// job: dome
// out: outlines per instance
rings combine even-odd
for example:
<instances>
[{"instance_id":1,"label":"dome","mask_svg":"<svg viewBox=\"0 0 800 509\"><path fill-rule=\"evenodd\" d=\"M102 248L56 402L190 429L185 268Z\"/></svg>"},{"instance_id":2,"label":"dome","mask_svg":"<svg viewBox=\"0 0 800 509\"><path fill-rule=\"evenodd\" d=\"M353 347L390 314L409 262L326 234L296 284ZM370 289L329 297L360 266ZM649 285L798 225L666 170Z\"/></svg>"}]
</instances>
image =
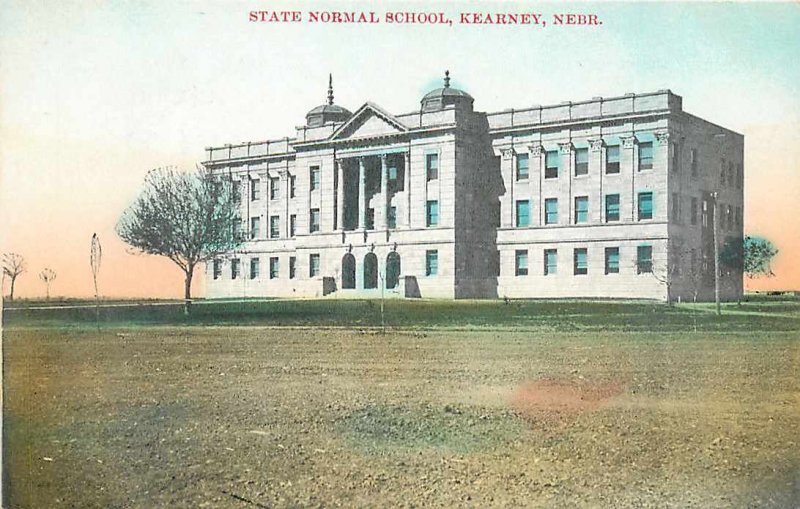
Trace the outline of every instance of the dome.
<instances>
[{"instance_id":1,"label":"dome","mask_svg":"<svg viewBox=\"0 0 800 509\"><path fill-rule=\"evenodd\" d=\"M327 103L316 107L309 111L306 115L306 122L309 127L318 127L330 122L344 122L353 114L345 108L334 104L334 100L332 84L332 75L329 75L328 99Z\"/></svg>"},{"instance_id":2,"label":"dome","mask_svg":"<svg viewBox=\"0 0 800 509\"><path fill-rule=\"evenodd\" d=\"M448 105L453 105L465 107L471 111L474 98L470 95L463 91L450 86L450 82L449 71L445 71L444 86L433 90L429 92L422 98L421 103L423 111L430 111L442 109Z\"/></svg>"}]
</instances>

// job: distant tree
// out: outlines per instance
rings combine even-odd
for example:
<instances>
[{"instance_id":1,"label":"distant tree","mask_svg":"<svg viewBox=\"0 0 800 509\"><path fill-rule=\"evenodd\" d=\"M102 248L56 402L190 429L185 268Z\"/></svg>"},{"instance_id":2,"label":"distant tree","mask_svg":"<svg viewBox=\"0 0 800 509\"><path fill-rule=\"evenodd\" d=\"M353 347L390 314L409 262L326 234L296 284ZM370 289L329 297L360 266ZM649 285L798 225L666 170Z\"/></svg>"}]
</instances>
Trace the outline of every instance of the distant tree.
<instances>
[{"instance_id":1,"label":"distant tree","mask_svg":"<svg viewBox=\"0 0 800 509\"><path fill-rule=\"evenodd\" d=\"M94 233L91 240L90 249L90 264L92 273L95 292L96 310L96 321L99 330L99 300L98 277L102 256L102 248L98 237L96 233Z\"/></svg>"},{"instance_id":2,"label":"distant tree","mask_svg":"<svg viewBox=\"0 0 800 509\"><path fill-rule=\"evenodd\" d=\"M50 296L50 287L52 283L57 277L56 272L49 268L45 268L39 273L39 277L46 286L46 299L49 300Z\"/></svg>"},{"instance_id":3,"label":"distant tree","mask_svg":"<svg viewBox=\"0 0 800 509\"><path fill-rule=\"evenodd\" d=\"M730 271L741 271L751 279L759 276L774 277L771 265L772 260L778 251L770 241L762 237L746 236L742 238L731 238L726 241L720 253L720 263Z\"/></svg>"},{"instance_id":4,"label":"distant tree","mask_svg":"<svg viewBox=\"0 0 800 509\"><path fill-rule=\"evenodd\" d=\"M10 291L9 300L13 302L14 296L15 284L17 277L26 271L26 266L24 258L20 255L15 253L4 253L2 259L3 274L10 278Z\"/></svg>"},{"instance_id":5,"label":"distant tree","mask_svg":"<svg viewBox=\"0 0 800 509\"><path fill-rule=\"evenodd\" d=\"M242 242L241 221L237 212L237 195L232 182L219 179L208 169L201 166L192 171L179 171L174 168L161 168L149 171L145 179L144 188L131 206L125 210L116 226L117 233L124 241L142 253L164 256L173 261L184 273L185 314L189 313L191 298L191 285L195 267L239 246Z\"/></svg>"}]
</instances>

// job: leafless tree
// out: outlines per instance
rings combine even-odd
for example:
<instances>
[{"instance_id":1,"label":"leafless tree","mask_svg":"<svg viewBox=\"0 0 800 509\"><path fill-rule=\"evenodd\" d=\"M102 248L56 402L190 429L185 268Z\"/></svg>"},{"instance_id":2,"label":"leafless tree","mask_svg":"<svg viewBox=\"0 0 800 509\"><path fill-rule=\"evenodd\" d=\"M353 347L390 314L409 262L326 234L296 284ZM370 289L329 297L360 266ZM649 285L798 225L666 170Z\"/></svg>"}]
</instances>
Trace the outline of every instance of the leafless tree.
<instances>
[{"instance_id":1,"label":"leafless tree","mask_svg":"<svg viewBox=\"0 0 800 509\"><path fill-rule=\"evenodd\" d=\"M2 259L3 275L10 277L10 291L9 300L13 302L14 296L15 284L17 277L26 271L26 266L24 258L20 255L15 253L4 253Z\"/></svg>"},{"instance_id":2,"label":"leafless tree","mask_svg":"<svg viewBox=\"0 0 800 509\"><path fill-rule=\"evenodd\" d=\"M101 263L102 255L102 248L98 237L96 233L94 233L91 240L90 251L90 264L92 272L95 292L96 310L96 322L99 330L99 302L98 279L98 275Z\"/></svg>"},{"instance_id":3,"label":"leafless tree","mask_svg":"<svg viewBox=\"0 0 800 509\"><path fill-rule=\"evenodd\" d=\"M122 215L116 227L118 235L141 253L165 256L176 264L184 273L185 314L188 314L191 302L191 285L195 267L239 246L242 241L236 194L232 183L216 177L209 169L199 166L193 171L179 171L173 167L151 170L145 178L144 188L134 202Z\"/></svg>"},{"instance_id":4,"label":"leafless tree","mask_svg":"<svg viewBox=\"0 0 800 509\"><path fill-rule=\"evenodd\" d=\"M50 288L52 283L57 277L56 272L49 268L45 268L39 273L39 277L46 286L46 299L49 300L50 296Z\"/></svg>"}]
</instances>

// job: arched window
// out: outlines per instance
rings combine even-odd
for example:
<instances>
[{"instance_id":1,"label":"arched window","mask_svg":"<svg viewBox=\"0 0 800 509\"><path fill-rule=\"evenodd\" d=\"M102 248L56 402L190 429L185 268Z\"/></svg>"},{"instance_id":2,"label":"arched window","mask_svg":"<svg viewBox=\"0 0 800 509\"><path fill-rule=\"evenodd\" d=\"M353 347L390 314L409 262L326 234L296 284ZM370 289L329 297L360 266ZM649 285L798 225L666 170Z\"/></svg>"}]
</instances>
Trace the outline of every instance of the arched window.
<instances>
[{"instance_id":1,"label":"arched window","mask_svg":"<svg viewBox=\"0 0 800 509\"><path fill-rule=\"evenodd\" d=\"M401 262L400 255L396 252L392 252L388 254L386 262L386 288L391 289L396 288L398 284L401 271Z\"/></svg>"},{"instance_id":2,"label":"arched window","mask_svg":"<svg viewBox=\"0 0 800 509\"><path fill-rule=\"evenodd\" d=\"M364 289L373 289L378 287L378 265L377 256L373 253L368 253L364 259L363 275L364 277Z\"/></svg>"},{"instance_id":3,"label":"arched window","mask_svg":"<svg viewBox=\"0 0 800 509\"><path fill-rule=\"evenodd\" d=\"M356 264L354 256L348 252L342 259L342 280L341 285L342 289L356 289Z\"/></svg>"}]
</instances>

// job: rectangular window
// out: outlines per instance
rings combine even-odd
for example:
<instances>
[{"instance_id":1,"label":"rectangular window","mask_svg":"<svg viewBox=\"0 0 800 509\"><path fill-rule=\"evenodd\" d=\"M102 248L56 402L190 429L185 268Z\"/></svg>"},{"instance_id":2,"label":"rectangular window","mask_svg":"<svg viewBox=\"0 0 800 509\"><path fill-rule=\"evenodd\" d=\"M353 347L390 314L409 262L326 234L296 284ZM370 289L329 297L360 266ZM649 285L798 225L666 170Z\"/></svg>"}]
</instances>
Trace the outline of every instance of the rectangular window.
<instances>
[{"instance_id":1,"label":"rectangular window","mask_svg":"<svg viewBox=\"0 0 800 509\"><path fill-rule=\"evenodd\" d=\"M693 148L690 151L690 159L691 173L692 177L696 177L698 174L698 154L697 149Z\"/></svg>"},{"instance_id":2,"label":"rectangular window","mask_svg":"<svg viewBox=\"0 0 800 509\"><path fill-rule=\"evenodd\" d=\"M292 255L289 259L289 278L293 280L296 276L296 257Z\"/></svg>"},{"instance_id":3,"label":"rectangular window","mask_svg":"<svg viewBox=\"0 0 800 509\"><path fill-rule=\"evenodd\" d=\"M220 259L214 259L212 265L212 269L213 279L216 279L215 280L220 278L222 273L222 264Z\"/></svg>"},{"instance_id":4,"label":"rectangular window","mask_svg":"<svg viewBox=\"0 0 800 509\"><path fill-rule=\"evenodd\" d=\"M271 177L270 180L270 199L275 200L280 198L280 179L277 177Z\"/></svg>"},{"instance_id":5,"label":"rectangular window","mask_svg":"<svg viewBox=\"0 0 800 509\"><path fill-rule=\"evenodd\" d=\"M520 276L528 275L528 250L516 250L515 255L515 275Z\"/></svg>"},{"instance_id":6,"label":"rectangular window","mask_svg":"<svg viewBox=\"0 0 800 509\"><path fill-rule=\"evenodd\" d=\"M320 255L316 253L309 255L309 277L317 277L320 273Z\"/></svg>"},{"instance_id":7,"label":"rectangular window","mask_svg":"<svg viewBox=\"0 0 800 509\"><path fill-rule=\"evenodd\" d=\"M427 180L429 181L438 179L439 171L439 156L435 153L430 154L426 154L426 170Z\"/></svg>"},{"instance_id":8,"label":"rectangular window","mask_svg":"<svg viewBox=\"0 0 800 509\"><path fill-rule=\"evenodd\" d=\"M588 222L589 206L589 199L585 195L580 197L575 197L574 202L575 209L574 212L574 220L575 224L580 224Z\"/></svg>"},{"instance_id":9,"label":"rectangular window","mask_svg":"<svg viewBox=\"0 0 800 509\"><path fill-rule=\"evenodd\" d=\"M320 166L311 166L309 170L310 174L310 191L314 191L320 188Z\"/></svg>"},{"instance_id":10,"label":"rectangular window","mask_svg":"<svg viewBox=\"0 0 800 509\"><path fill-rule=\"evenodd\" d=\"M374 208L369 208L366 210L365 221L365 225L366 229L375 229L375 212Z\"/></svg>"},{"instance_id":11,"label":"rectangular window","mask_svg":"<svg viewBox=\"0 0 800 509\"><path fill-rule=\"evenodd\" d=\"M296 214L292 214L291 216L290 214L290 222L289 226L290 230L289 235L291 237L295 237L296 235L296 221L297 217Z\"/></svg>"},{"instance_id":12,"label":"rectangular window","mask_svg":"<svg viewBox=\"0 0 800 509\"><path fill-rule=\"evenodd\" d=\"M388 169L388 184L395 184L398 178L398 170L396 166L390 166Z\"/></svg>"},{"instance_id":13,"label":"rectangular window","mask_svg":"<svg viewBox=\"0 0 800 509\"><path fill-rule=\"evenodd\" d=\"M439 207L438 201L432 200L427 201L426 208L426 225L429 227L433 226L437 226L439 221Z\"/></svg>"},{"instance_id":14,"label":"rectangular window","mask_svg":"<svg viewBox=\"0 0 800 509\"><path fill-rule=\"evenodd\" d=\"M645 142L639 144L638 156L639 166L639 170L648 170L653 168L653 142Z\"/></svg>"},{"instance_id":15,"label":"rectangular window","mask_svg":"<svg viewBox=\"0 0 800 509\"><path fill-rule=\"evenodd\" d=\"M690 219L691 225L697 225L698 209L698 199L692 196L691 201Z\"/></svg>"},{"instance_id":16,"label":"rectangular window","mask_svg":"<svg viewBox=\"0 0 800 509\"><path fill-rule=\"evenodd\" d=\"M231 260L231 279L237 279L240 275L240 260L237 258L235 258Z\"/></svg>"},{"instance_id":17,"label":"rectangular window","mask_svg":"<svg viewBox=\"0 0 800 509\"><path fill-rule=\"evenodd\" d=\"M277 279L279 276L279 258L277 257L271 257L270 260L270 279Z\"/></svg>"},{"instance_id":18,"label":"rectangular window","mask_svg":"<svg viewBox=\"0 0 800 509\"><path fill-rule=\"evenodd\" d=\"M586 248L576 248L573 253L574 263L574 275L584 275L588 274L588 254Z\"/></svg>"},{"instance_id":19,"label":"rectangular window","mask_svg":"<svg viewBox=\"0 0 800 509\"><path fill-rule=\"evenodd\" d=\"M605 222L615 222L620 220L620 194L610 194L605 196Z\"/></svg>"},{"instance_id":20,"label":"rectangular window","mask_svg":"<svg viewBox=\"0 0 800 509\"><path fill-rule=\"evenodd\" d=\"M672 153L672 170L675 174L680 172L680 146L678 143L674 143L671 145Z\"/></svg>"},{"instance_id":21,"label":"rectangular window","mask_svg":"<svg viewBox=\"0 0 800 509\"><path fill-rule=\"evenodd\" d=\"M430 276L438 274L438 250L427 250L426 253L425 268L425 272L426 276Z\"/></svg>"},{"instance_id":22,"label":"rectangular window","mask_svg":"<svg viewBox=\"0 0 800 509\"><path fill-rule=\"evenodd\" d=\"M256 201L260 199L260 179L250 179L250 195L251 201Z\"/></svg>"},{"instance_id":23,"label":"rectangular window","mask_svg":"<svg viewBox=\"0 0 800 509\"><path fill-rule=\"evenodd\" d=\"M557 178L559 169L559 155L558 151L545 151L545 178Z\"/></svg>"},{"instance_id":24,"label":"rectangular window","mask_svg":"<svg viewBox=\"0 0 800 509\"><path fill-rule=\"evenodd\" d=\"M549 198L545 200L545 224L558 224L558 200L555 198Z\"/></svg>"},{"instance_id":25,"label":"rectangular window","mask_svg":"<svg viewBox=\"0 0 800 509\"><path fill-rule=\"evenodd\" d=\"M396 229L396 217L397 215L396 210L396 206L389 206L387 213L387 227L390 229Z\"/></svg>"},{"instance_id":26,"label":"rectangular window","mask_svg":"<svg viewBox=\"0 0 800 509\"><path fill-rule=\"evenodd\" d=\"M637 246L637 274L652 273L653 270L652 265L652 246L648 245Z\"/></svg>"},{"instance_id":27,"label":"rectangular window","mask_svg":"<svg viewBox=\"0 0 800 509\"><path fill-rule=\"evenodd\" d=\"M291 175L289 176L290 192L290 198L295 198L296 196L296 175Z\"/></svg>"},{"instance_id":28,"label":"rectangular window","mask_svg":"<svg viewBox=\"0 0 800 509\"><path fill-rule=\"evenodd\" d=\"M309 231L313 233L314 232L318 232L320 229L320 212L318 208L313 208L315 209L310 209L309 220Z\"/></svg>"},{"instance_id":29,"label":"rectangular window","mask_svg":"<svg viewBox=\"0 0 800 509\"><path fill-rule=\"evenodd\" d=\"M544 276L557 274L557 249L545 249L544 252Z\"/></svg>"},{"instance_id":30,"label":"rectangular window","mask_svg":"<svg viewBox=\"0 0 800 509\"><path fill-rule=\"evenodd\" d=\"M526 227L530 225L530 200L521 200L516 202L516 227Z\"/></svg>"},{"instance_id":31,"label":"rectangular window","mask_svg":"<svg viewBox=\"0 0 800 509\"><path fill-rule=\"evenodd\" d=\"M516 180L527 180L529 177L529 154L525 153L516 155Z\"/></svg>"},{"instance_id":32,"label":"rectangular window","mask_svg":"<svg viewBox=\"0 0 800 509\"><path fill-rule=\"evenodd\" d=\"M260 258L250 258L250 279L257 279L260 274Z\"/></svg>"},{"instance_id":33,"label":"rectangular window","mask_svg":"<svg viewBox=\"0 0 800 509\"><path fill-rule=\"evenodd\" d=\"M261 234L260 231L260 217L251 217L250 222L250 238L253 239L259 238Z\"/></svg>"},{"instance_id":34,"label":"rectangular window","mask_svg":"<svg viewBox=\"0 0 800 509\"><path fill-rule=\"evenodd\" d=\"M678 193L672 193L672 197L671 212L673 222L680 222L680 198Z\"/></svg>"},{"instance_id":35,"label":"rectangular window","mask_svg":"<svg viewBox=\"0 0 800 509\"><path fill-rule=\"evenodd\" d=\"M605 249L605 274L619 273L619 260L620 262L619 247L609 247Z\"/></svg>"},{"instance_id":36,"label":"rectangular window","mask_svg":"<svg viewBox=\"0 0 800 509\"><path fill-rule=\"evenodd\" d=\"M611 145L606 147L606 174L616 174L620 173L620 149L619 145Z\"/></svg>"},{"instance_id":37,"label":"rectangular window","mask_svg":"<svg viewBox=\"0 0 800 509\"><path fill-rule=\"evenodd\" d=\"M280 220L279 216L270 216L270 238L279 238L280 234Z\"/></svg>"},{"instance_id":38,"label":"rectangular window","mask_svg":"<svg viewBox=\"0 0 800 509\"><path fill-rule=\"evenodd\" d=\"M575 148L575 176L588 175L589 165L589 152L588 148Z\"/></svg>"},{"instance_id":39,"label":"rectangular window","mask_svg":"<svg viewBox=\"0 0 800 509\"><path fill-rule=\"evenodd\" d=\"M648 220L653 218L653 192L640 192L638 195L638 220Z\"/></svg>"}]
</instances>

